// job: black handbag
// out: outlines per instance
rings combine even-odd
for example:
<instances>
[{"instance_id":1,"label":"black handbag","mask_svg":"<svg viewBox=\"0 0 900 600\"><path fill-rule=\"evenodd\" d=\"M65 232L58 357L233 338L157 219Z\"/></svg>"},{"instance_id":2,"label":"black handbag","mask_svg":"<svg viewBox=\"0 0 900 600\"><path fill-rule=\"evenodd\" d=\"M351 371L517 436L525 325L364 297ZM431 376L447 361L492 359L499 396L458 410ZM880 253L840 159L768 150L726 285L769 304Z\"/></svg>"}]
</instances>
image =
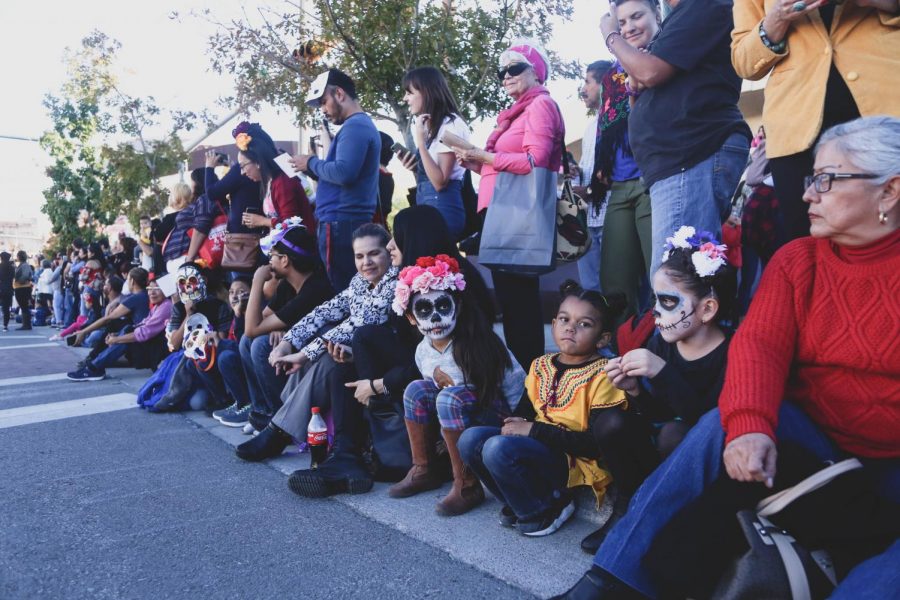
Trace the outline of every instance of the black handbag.
<instances>
[{"instance_id":1,"label":"black handbag","mask_svg":"<svg viewBox=\"0 0 900 600\"><path fill-rule=\"evenodd\" d=\"M862 464L856 458L845 460L821 470L793 486L760 501L755 510L743 510L736 513L749 549L726 570L712 596L713 600L747 600L763 598L806 600L826 598L837 585L837 576L830 556L823 550L810 550L799 544L788 532L772 523L768 518L776 515L797 499L824 486L846 472L861 468Z\"/></svg>"},{"instance_id":2,"label":"black handbag","mask_svg":"<svg viewBox=\"0 0 900 600\"><path fill-rule=\"evenodd\" d=\"M397 402L380 395L372 398L365 414L368 422L372 445L372 460L375 479L379 481L400 481L412 467L412 459L409 439L405 422L402 402Z\"/></svg>"}]
</instances>

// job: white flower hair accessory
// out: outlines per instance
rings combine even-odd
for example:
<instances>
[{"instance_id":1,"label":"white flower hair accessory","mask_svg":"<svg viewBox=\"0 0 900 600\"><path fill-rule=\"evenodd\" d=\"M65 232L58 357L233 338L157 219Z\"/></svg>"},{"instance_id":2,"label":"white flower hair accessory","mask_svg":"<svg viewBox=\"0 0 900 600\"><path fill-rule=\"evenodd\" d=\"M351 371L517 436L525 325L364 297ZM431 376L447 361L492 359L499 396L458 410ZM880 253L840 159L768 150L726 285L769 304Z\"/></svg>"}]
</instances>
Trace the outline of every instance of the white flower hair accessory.
<instances>
[{"instance_id":1,"label":"white flower hair accessory","mask_svg":"<svg viewBox=\"0 0 900 600\"><path fill-rule=\"evenodd\" d=\"M302 218L298 216L293 216L278 223L273 227L268 235L260 239L260 248L264 254L269 255L273 247L280 242L285 243L290 249L303 255L309 254L307 252L300 250L288 243L283 239L285 235L289 230L300 227L304 227Z\"/></svg>"},{"instance_id":2,"label":"white flower hair accessory","mask_svg":"<svg viewBox=\"0 0 900 600\"><path fill-rule=\"evenodd\" d=\"M727 257L727 246L719 242L712 233L703 231L697 232L693 226L681 226L673 236L666 239L666 244L662 258L663 262L667 261L674 250L679 249L691 252L691 261L697 275L702 278L713 276L723 267L728 264Z\"/></svg>"}]
</instances>

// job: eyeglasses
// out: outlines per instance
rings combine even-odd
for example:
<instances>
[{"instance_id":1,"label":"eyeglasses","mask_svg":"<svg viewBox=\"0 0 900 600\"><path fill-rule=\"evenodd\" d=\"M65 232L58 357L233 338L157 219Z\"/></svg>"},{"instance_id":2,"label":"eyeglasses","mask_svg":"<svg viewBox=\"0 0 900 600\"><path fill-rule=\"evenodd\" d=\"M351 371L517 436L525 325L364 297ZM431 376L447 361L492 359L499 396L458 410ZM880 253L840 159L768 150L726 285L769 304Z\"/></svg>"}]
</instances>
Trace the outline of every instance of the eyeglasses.
<instances>
[{"instance_id":1,"label":"eyeglasses","mask_svg":"<svg viewBox=\"0 0 900 600\"><path fill-rule=\"evenodd\" d=\"M270 262L272 258L279 257L286 257L287 255L280 253L274 252L270 252L269 257Z\"/></svg>"},{"instance_id":2,"label":"eyeglasses","mask_svg":"<svg viewBox=\"0 0 900 600\"><path fill-rule=\"evenodd\" d=\"M251 162L246 162L244 163L239 163L240 170L243 174L246 170L255 165L255 163Z\"/></svg>"},{"instance_id":3,"label":"eyeglasses","mask_svg":"<svg viewBox=\"0 0 900 600\"><path fill-rule=\"evenodd\" d=\"M512 77L518 76L531 67L526 63L512 63L497 70L498 79L502 82L505 78L507 73Z\"/></svg>"},{"instance_id":4,"label":"eyeglasses","mask_svg":"<svg viewBox=\"0 0 900 600\"><path fill-rule=\"evenodd\" d=\"M879 175L862 173L835 173L825 172L814 175L805 177L803 182L805 190L814 184L816 193L825 193L830 191L834 180L839 179L876 179Z\"/></svg>"}]
</instances>

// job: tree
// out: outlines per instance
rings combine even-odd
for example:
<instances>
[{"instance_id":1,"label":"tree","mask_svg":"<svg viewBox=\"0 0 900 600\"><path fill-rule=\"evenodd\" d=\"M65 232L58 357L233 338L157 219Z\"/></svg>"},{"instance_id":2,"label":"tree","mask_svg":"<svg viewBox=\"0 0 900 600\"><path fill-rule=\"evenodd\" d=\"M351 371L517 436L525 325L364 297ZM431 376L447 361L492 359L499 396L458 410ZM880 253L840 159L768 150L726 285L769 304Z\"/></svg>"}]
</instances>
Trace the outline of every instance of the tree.
<instances>
[{"instance_id":1,"label":"tree","mask_svg":"<svg viewBox=\"0 0 900 600\"><path fill-rule=\"evenodd\" d=\"M509 103L495 75L498 57L515 36L531 36L546 42L551 35L553 18L571 18L571 3L564 0L498 0L489 3L476 0L311 0L312 11L304 13L296 0L286 0L277 8L259 8L255 14L244 13L242 18L219 22L212 11L203 16L219 26L220 31L209 40L209 53L214 71L233 74L236 82L234 101L247 107L266 102L291 109L299 121L309 120L301 101L312 78L329 66L339 67L356 80L363 108L375 117L393 122L405 133L408 146L413 146L409 132L410 116L399 85L405 72L417 66L434 65L444 72L468 122L495 114ZM578 64L556 62L556 72L568 77L578 76Z\"/></svg>"},{"instance_id":2,"label":"tree","mask_svg":"<svg viewBox=\"0 0 900 600\"><path fill-rule=\"evenodd\" d=\"M159 183L160 177L176 172L186 156L177 133L194 127L198 119L209 121L207 115L161 109L152 97L136 98L123 91L113 73L114 61L121 44L98 30L83 38L77 51L67 49L64 57L70 75L56 95L46 94L44 102L54 127L41 137L40 143L53 161L47 172L52 184L44 193L45 202L42 210L50 218L55 242L63 247L77 237L90 240L100 235L103 226L112 223L118 215L125 214L134 226L142 212L157 214L165 206L166 196ZM166 133L154 139L150 134L161 130Z\"/></svg>"}]
</instances>

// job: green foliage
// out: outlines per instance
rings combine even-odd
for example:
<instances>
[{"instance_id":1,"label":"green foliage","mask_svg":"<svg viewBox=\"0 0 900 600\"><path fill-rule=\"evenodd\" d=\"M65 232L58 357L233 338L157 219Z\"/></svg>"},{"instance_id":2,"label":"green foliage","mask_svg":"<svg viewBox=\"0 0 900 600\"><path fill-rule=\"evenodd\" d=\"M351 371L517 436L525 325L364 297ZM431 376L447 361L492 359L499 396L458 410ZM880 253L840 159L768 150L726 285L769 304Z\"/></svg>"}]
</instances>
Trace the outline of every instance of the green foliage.
<instances>
[{"instance_id":1,"label":"green foliage","mask_svg":"<svg viewBox=\"0 0 900 600\"><path fill-rule=\"evenodd\" d=\"M220 25L220 31L208 41L213 70L234 75L236 81L234 102L253 108L263 101L292 110L299 122L308 117L302 103L309 81L327 67L339 67L357 81L362 107L373 116L395 122L403 132L408 132L410 117L400 85L405 72L418 66L433 65L445 73L467 121L494 115L509 103L494 74L499 55L516 36L531 36L546 42L552 32L552 18L571 18L572 8L567 0L499 0L495 2L435 0L312 0L313 12L302 16L298 5L288 0L276 8L260 8L255 16L227 22L216 21L212 12L205 13L206 18ZM325 47L324 57L310 62L295 55L295 50L310 39ZM555 73L564 77L578 77L578 64L554 61Z\"/></svg>"},{"instance_id":2,"label":"green foliage","mask_svg":"<svg viewBox=\"0 0 900 600\"><path fill-rule=\"evenodd\" d=\"M152 97L140 98L132 97L121 90L113 73L114 59L122 44L97 30L82 40L76 51L67 50L65 56L69 77L57 94L47 94L43 102L54 126L41 137L41 146L53 160L46 172L52 183L44 192L45 203L41 210L50 218L53 234L52 243L63 248L77 237L90 241L100 236L104 225L112 223L118 215L125 214L134 227L142 213L159 214L168 197L159 184L160 177L177 171L186 154L177 135L179 131L191 129L200 118L209 122L208 116L182 111L166 111L160 108ZM149 132L167 128L167 133L156 139L149 138Z\"/></svg>"}]
</instances>

